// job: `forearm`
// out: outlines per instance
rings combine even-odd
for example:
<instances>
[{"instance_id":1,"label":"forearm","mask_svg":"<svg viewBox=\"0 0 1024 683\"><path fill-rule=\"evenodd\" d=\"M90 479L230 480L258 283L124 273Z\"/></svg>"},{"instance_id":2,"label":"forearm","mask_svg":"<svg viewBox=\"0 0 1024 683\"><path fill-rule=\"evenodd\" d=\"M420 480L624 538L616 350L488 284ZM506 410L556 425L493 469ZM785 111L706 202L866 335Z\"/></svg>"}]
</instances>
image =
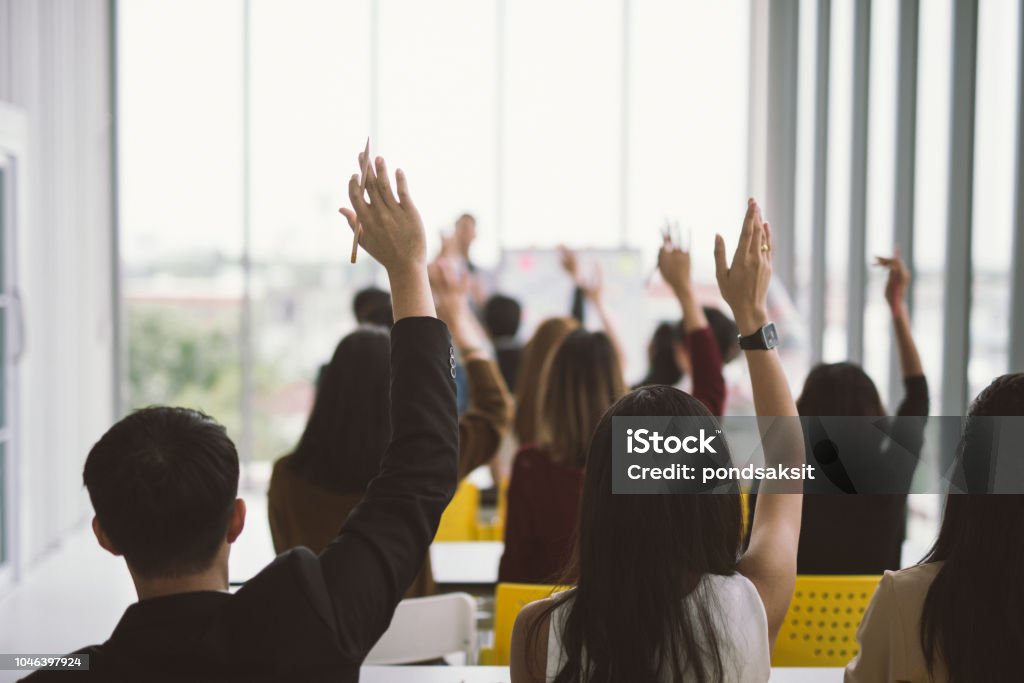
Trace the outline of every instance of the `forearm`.
<instances>
[{"instance_id":1,"label":"forearm","mask_svg":"<svg viewBox=\"0 0 1024 683\"><path fill-rule=\"evenodd\" d=\"M512 400L499 369L494 361L478 358L466 363L464 369L469 381L470 402L468 411L459 418L460 478L465 476L475 468L491 460L497 451L510 423L512 406Z\"/></svg>"},{"instance_id":2,"label":"forearm","mask_svg":"<svg viewBox=\"0 0 1024 683\"><path fill-rule=\"evenodd\" d=\"M484 360L488 358L487 349L488 341L485 333L474 315L467 305L463 305L461 309L445 320L451 331L454 346L459 353L464 363L476 360Z\"/></svg>"},{"instance_id":3,"label":"forearm","mask_svg":"<svg viewBox=\"0 0 1024 683\"><path fill-rule=\"evenodd\" d=\"M685 332L689 333L698 330L708 327L708 322L703 309L693 291L692 286L679 287L675 289L675 295L681 306L685 328Z\"/></svg>"},{"instance_id":4,"label":"forearm","mask_svg":"<svg viewBox=\"0 0 1024 683\"><path fill-rule=\"evenodd\" d=\"M892 309L893 324L902 374L904 378L924 375L923 366L914 340L909 316L904 305L899 305Z\"/></svg>"},{"instance_id":5,"label":"forearm","mask_svg":"<svg viewBox=\"0 0 1024 683\"><path fill-rule=\"evenodd\" d=\"M425 266L415 264L407 267L389 269L388 273L393 301L393 316L396 323L403 318L412 317L437 317L432 294Z\"/></svg>"}]
</instances>

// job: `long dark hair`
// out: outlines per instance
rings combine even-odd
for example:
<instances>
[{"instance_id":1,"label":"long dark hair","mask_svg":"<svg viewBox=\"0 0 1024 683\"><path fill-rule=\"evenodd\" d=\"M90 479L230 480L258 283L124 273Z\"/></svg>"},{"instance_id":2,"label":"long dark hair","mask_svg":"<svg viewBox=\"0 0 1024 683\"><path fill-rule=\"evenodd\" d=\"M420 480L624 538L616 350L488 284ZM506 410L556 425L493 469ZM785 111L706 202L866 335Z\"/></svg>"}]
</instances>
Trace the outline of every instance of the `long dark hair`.
<instances>
[{"instance_id":1,"label":"long dark hair","mask_svg":"<svg viewBox=\"0 0 1024 683\"><path fill-rule=\"evenodd\" d=\"M562 644L568 661L555 678L556 683L608 683L614 681L655 681L667 674L674 682L686 675L699 682L720 681L725 674L723 656L715 631L715 605L696 600L691 611L685 603L706 574L731 575L736 571L742 522L739 494L689 495L612 495L612 416L699 416L714 419L699 400L666 385L638 388L617 401L603 416L590 443L574 558L565 578L577 588L554 600L550 610L568 602ZM531 649L548 637L536 627L545 620L539 619L529 637Z\"/></svg>"},{"instance_id":2,"label":"long dark hair","mask_svg":"<svg viewBox=\"0 0 1024 683\"><path fill-rule=\"evenodd\" d=\"M926 596L920 626L921 645L931 674L941 659L951 683L1019 680L1019 649L1024 640L1024 536L1024 495L1004 494L953 494L947 496L945 512L938 539L922 562L943 562ZM999 376L980 394L972 405L959 454L960 465L965 472L970 491L975 469L987 471L990 440L987 427L991 422L971 418L1002 416L1024 416L1024 373Z\"/></svg>"},{"instance_id":3,"label":"long dark hair","mask_svg":"<svg viewBox=\"0 0 1024 683\"><path fill-rule=\"evenodd\" d=\"M515 390L515 411L513 419L512 431L521 445L536 443L538 428L537 421L541 396L543 373L551 357L568 334L580 327L578 321L568 317L548 318L538 326L532 338L524 347L520 358Z\"/></svg>"},{"instance_id":4,"label":"long dark hair","mask_svg":"<svg viewBox=\"0 0 1024 683\"><path fill-rule=\"evenodd\" d=\"M595 428L608 407L626 392L618 353L606 334L579 329L570 333L560 345L543 373L542 396L538 418L538 440L548 448L548 453L556 462L582 468L587 458L587 451Z\"/></svg>"},{"instance_id":5,"label":"long dark hair","mask_svg":"<svg viewBox=\"0 0 1024 683\"><path fill-rule=\"evenodd\" d=\"M389 394L390 386L390 338L385 327L365 326L343 338L337 347L329 364L322 370L313 407L300 441L288 461L294 471L337 493L362 493L380 470L381 461L391 434Z\"/></svg>"},{"instance_id":6,"label":"long dark hair","mask_svg":"<svg viewBox=\"0 0 1024 683\"><path fill-rule=\"evenodd\" d=\"M849 362L816 365L808 375L800 395L796 402L798 413L802 416L826 416L881 417L886 415L886 411L873 381L859 365Z\"/></svg>"},{"instance_id":7,"label":"long dark hair","mask_svg":"<svg viewBox=\"0 0 1024 683\"><path fill-rule=\"evenodd\" d=\"M649 343L648 352L649 365L647 374L641 382L639 386L660 384L672 386L679 382L684 375L676 360L676 345L681 344L683 338L679 323L661 322L656 328Z\"/></svg>"}]
</instances>

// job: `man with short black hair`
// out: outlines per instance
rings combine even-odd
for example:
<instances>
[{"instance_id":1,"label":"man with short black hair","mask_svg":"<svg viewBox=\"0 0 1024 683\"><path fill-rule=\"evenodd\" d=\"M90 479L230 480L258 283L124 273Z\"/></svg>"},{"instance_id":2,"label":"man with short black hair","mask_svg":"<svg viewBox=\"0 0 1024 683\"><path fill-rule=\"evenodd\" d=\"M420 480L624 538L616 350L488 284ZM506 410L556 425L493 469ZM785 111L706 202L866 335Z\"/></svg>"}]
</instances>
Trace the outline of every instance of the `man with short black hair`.
<instances>
[{"instance_id":1,"label":"man with short black hair","mask_svg":"<svg viewBox=\"0 0 1024 683\"><path fill-rule=\"evenodd\" d=\"M84 477L96 514L92 525L101 547L125 559L139 595L105 643L78 651L90 655L89 671L40 671L28 680L121 681L357 681L362 661L388 626L395 608L419 570L457 481L458 428L454 387L454 355L447 327L437 319L427 277L423 225L408 193L403 172L397 172L397 197L392 192L382 158L367 173L365 200L358 175L351 179L348 192L355 210L341 209L353 230L361 225L360 245L386 268L394 297L395 324L391 333L391 400L392 434L377 477L368 486L364 499L339 526L338 536L317 556L304 546L282 554L232 595L228 590L228 558L231 546L244 527L245 505L237 496L239 465L235 448L222 427L200 412L179 408L148 408L123 418L98 441L87 458Z\"/></svg>"},{"instance_id":2,"label":"man with short black hair","mask_svg":"<svg viewBox=\"0 0 1024 683\"><path fill-rule=\"evenodd\" d=\"M505 295L497 294L490 297L484 306L483 317L484 325L495 349L495 358L508 387L515 388L519 361L523 350L516 336L521 322L521 307L518 301Z\"/></svg>"},{"instance_id":3,"label":"man with short black hair","mask_svg":"<svg viewBox=\"0 0 1024 683\"><path fill-rule=\"evenodd\" d=\"M358 324L373 324L388 327L393 325L392 301L389 293L379 288L370 286L359 290L353 299L353 312Z\"/></svg>"}]
</instances>

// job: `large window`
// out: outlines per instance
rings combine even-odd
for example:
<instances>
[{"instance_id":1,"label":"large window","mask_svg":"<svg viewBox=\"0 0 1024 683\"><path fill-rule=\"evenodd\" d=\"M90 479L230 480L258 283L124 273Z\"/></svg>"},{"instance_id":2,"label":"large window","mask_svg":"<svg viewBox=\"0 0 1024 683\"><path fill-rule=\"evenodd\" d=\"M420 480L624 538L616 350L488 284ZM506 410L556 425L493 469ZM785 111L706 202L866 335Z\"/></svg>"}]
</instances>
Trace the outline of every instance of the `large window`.
<instances>
[{"instance_id":1,"label":"large window","mask_svg":"<svg viewBox=\"0 0 1024 683\"><path fill-rule=\"evenodd\" d=\"M629 2L618 0L556 2L362 0L355 2L261 0L222 2L135 0L119 4L119 73L122 227L128 380L126 408L161 402L200 407L224 422L249 459L271 460L295 445L309 409L317 370L354 323L349 302L357 288L383 282L381 271L365 256L354 267L345 262L350 233L337 213L367 134L373 150L404 168L426 224L431 251L461 212L475 213L480 228L474 256L484 267L498 267L502 249L551 248L560 243L606 249L639 248L644 265L634 251L609 261L609 279L618 278L643 297L660 226L667 216L692 229L694 248L710 254L712 234L735 228L745 195L748 2ZM642 374L645 343L656 317L673 308L658 298L622 317L631 376ZM698 261L697 278L713 282L710 260ZM516 291L527 307L544 292Z\"/></svg>"}]
</instances>

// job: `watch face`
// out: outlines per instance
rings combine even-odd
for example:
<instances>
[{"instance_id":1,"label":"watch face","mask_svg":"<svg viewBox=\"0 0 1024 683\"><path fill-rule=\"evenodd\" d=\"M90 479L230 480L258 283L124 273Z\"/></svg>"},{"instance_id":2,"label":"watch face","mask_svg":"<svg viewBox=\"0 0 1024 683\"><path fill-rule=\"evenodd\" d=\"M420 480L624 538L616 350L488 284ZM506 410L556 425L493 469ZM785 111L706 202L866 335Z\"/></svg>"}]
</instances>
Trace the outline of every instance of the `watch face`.
<instances>
[{"instance_id":1,"label":"watch face","mask_svg":"<svg viewBox=\"0 0 1024 683\"><path fill-rule=\"evenodd\" d=\"M765 343L765 347L768 349L772 349L778 345L778 338L776 329L774 323L770 323L763 328L762 332Z\"/></svg>"}]
</instances>

